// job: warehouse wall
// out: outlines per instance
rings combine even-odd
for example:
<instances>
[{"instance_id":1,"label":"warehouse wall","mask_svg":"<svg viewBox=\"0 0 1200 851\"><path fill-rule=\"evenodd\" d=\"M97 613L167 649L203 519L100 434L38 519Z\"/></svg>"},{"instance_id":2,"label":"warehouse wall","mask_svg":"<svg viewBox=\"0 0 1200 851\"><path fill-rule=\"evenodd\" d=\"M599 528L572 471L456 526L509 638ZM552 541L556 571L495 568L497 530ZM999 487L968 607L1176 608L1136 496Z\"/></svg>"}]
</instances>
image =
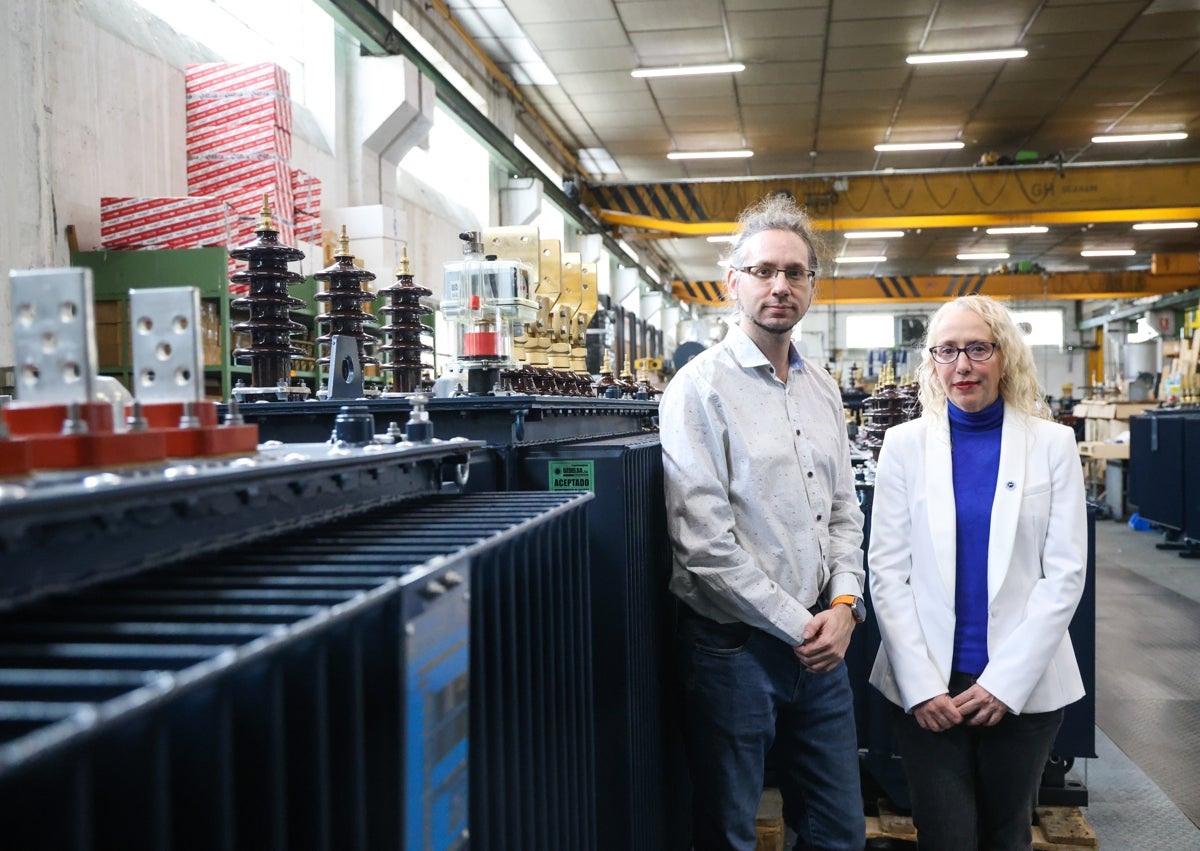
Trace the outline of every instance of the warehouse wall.
<instances>
[{"instance_id":1,"label":"warehouse wall","mask_svg":"<svg viewBox=\"0 0 1200 851\"><path fill-rule=\"evenodd\" d=\"M99 241L99 198L103 195L186 195L183 66L190 61L208 61L215 57L183 39L128 0L4 0L5 12L0 44L7 80L21 80L28 84L2 87L0 107L14 119L4 135L15 149L5 159L0 195L7 221L0 231L0 269L67 265L66 225L75 225L82 249L95 248ZM11 293L6 279L0 297L0 364L12 364Z\"/></svg>"},{"instance_id":2,"label":"warehouse wall","mask_svg":"<svg viewBox=\"0 0 1200 851\"><path fill-rule=\"evenodd\" d=\"M53 11L48 21L47 50L51 72L49 95L54 117L54 140L51 153L51 179L60 229L68 223L75 225L81 249L99 248L98 200L103 195L162 196L187 195L184 67L191 62L221 61L224 57L181 36L129 0L84 0L79 4L47 0ZM322 178L326 205L345 204L345 179L317 120L302 107L297 108L291 164Z\"/></svg>"},{"instance_id":3,"label":"warehouse wall","mask_svg":"<svg viewBox=\"0 0 1200 851\"><path fill-rule=\"evenodd\" d=\"M24 3L19 0L0 0L0 65L6 85L0 86L0 114L7 117L5 130L0 136L0 209L5 210L4 227L0 227L0 270L40 265L53 259L53 223L55 219L49 182L49 152L50 118L46 105L47 71L46 44L48 37L46 30L47 4L39 1ZM11 324L11 293L5 277L0 282L0 366L13 364Z\"/></svg>"},{"instance_id":4,"label":"warehouse wall","mask_svg":"<svg viewBox=\"0 0 1200 851\"><path fill-rule=\"evenodd\" d=\"M4 155L0 169L0 201L5 211L5 227L0 228L0 270L66 265L69 257L65 227L74 224L81 250L99 248L99 198L104 195L186 195L184 67L191 62L218 61L226 58L181 36L129 0L0 0L0 61L5 80L18 83L0 87L0 112L11 119L1 137ZM365 61L351 38L340 34L335 50L336 101L333 138L321 129L321 121L299 105L295 109L292 164L322 179L324 209L351 204L346 152L353 144L347 87L354 84L353 63ZM440 291L441 264L460 255L456 233L473 223L471 216L416 178L397 184L399 210L411 229L409 252L423 281ZM6 274L0 277L0 367L13 364L11 291ZM319 252L312 252L296 269L308 275L326 265ZM392 269L373 269L384 281L391 277Z\"/></svg>"}]
</instances>

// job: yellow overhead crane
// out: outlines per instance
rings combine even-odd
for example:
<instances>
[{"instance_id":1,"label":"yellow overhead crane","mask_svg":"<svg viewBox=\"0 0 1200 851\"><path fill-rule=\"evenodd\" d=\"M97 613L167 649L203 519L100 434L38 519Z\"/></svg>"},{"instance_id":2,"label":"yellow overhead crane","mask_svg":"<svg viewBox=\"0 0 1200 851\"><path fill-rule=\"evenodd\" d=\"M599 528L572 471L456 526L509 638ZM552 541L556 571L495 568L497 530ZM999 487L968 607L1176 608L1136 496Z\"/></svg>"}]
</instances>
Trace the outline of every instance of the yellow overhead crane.
<instances>
[{"instance_id":1,"label":"yellow overhead crane","mask_svg":"<svg viewBox=\"0 0 1200 851\"><path fill-rule=\"evenodd\" d=\"M587 185L582 199L603 222L661 237L720 235L735 232L738 212L771 193L786 192L806 204L816 229L830 231L981 227L1200 219L1200 163L1057 167L1053 165L929 172L872 173L838 177L793 177L719 182ZM1177 291L1200 285L1196 274L1155 274L1151 272L848 277L826 278L819 283L823 302L858 303L889 301L939 301L959 295L982 293L999 298L1131 298ZM726 304L723 281L672 281L670 293L685 302L716 305Z\"/></svg>"},{"instance_id":2,"label":"yellow overhead crane","mask_svg":"<svg viewBox=\"0 0 1200 851\"><path fill-rule=\"evenodd\" d=\"M1099 166L984 168L943 172L878 172L840 177L792 177L721 182L585 185L582 200L600 219L611 224L678 236L701 236L733 233L739 211L772 193L787 192L805 205L819 230L962 227L1192 219L1200 217L1200 163L1164 165Z\"/></svg>"},{"instance_id":3,"label":"yellow overhead crane","mask_svg":"<svg viewBox=\"0 0 1200 851\"><path fill-rule=\"evenodd\" d=\"M817 279L817 298L823 304L940 302L963 295L984 294L1000 300L1040 298L1073 299L1104 298L1133 298L1170 293L1200 286L1200 276L1184 274L1155 274L1148 272L1097 273L1093 272L986 274L923 276L833 277ZM669 293L680 300L695 304L721 306L729 304L722 280L710 281L671 281Z\"/></svg>"}]
</instances>

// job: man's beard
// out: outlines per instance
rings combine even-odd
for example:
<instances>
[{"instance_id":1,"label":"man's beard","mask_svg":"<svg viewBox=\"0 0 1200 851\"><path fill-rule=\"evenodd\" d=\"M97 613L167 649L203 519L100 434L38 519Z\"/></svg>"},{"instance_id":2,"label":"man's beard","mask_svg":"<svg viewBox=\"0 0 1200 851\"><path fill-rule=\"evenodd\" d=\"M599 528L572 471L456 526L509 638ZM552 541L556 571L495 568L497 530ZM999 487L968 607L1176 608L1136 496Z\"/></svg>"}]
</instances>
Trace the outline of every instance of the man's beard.
<instances>
[{"instance_id":1,"label":"man's beard","mask_svg":"<svg viewBox=\"0 0 1200 851\"><path fill-rule=\"evenodd\" d=\"M800 323L800 318L794 314L788 318L780 317L773 321L780 324L768 324L761 319L755 313L744 312L753 324L768 333L776 335L790 335L795 326ZM764 307L770 307L770 305L764 305Z\"/></svg>"}]
</instances>

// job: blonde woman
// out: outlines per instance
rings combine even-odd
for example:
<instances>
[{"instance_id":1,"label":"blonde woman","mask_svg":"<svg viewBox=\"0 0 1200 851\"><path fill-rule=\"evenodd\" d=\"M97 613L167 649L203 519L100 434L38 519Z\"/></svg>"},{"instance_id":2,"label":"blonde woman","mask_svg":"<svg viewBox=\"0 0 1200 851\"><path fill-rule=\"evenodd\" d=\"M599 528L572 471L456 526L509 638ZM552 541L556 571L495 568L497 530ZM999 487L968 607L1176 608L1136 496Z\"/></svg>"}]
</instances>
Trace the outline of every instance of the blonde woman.
<instances>
[{"instance_id":1,"label":"blonde woman","mask_svg":"<svg viewBox=\"0 0 1200 851\"><path fill-rule=\"evenodd\" d=\"M1032 354L1005 307L986 297L970 296L943 305L929 321L928 346L918 371L922 417L887 431L878 464L868 564L871 596L883 641L870 680L896 707L896 734L908 779L920 849L1030 849L1030 818L1040 777L1062 719L1062 708L1083 696L1084 690L1067 629L1085 585L1086 514L1083 476L1072 429L1050 421L1038 385Z\"/></svg>"}]
</instances>

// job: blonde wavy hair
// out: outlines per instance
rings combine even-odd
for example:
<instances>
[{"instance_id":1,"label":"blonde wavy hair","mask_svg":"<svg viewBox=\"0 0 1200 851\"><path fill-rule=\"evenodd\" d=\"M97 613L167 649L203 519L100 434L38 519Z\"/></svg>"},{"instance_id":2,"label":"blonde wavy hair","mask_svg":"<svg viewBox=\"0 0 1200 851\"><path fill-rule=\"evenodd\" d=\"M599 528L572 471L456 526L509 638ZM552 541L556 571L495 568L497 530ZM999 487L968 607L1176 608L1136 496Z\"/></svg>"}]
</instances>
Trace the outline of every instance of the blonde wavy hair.
<instances>
[{"instance_id":1,"label":"blonde wavy hair","mask_svg":"<svg viewBox=\"0 0 1200 851\"><path fill-rule=\"evenodd\" d=\"M1029 416L1050 419L1050 413L1037 377L1036 367L1031 348L1026 344L1020 331L1006 307L986 296L972 294L944 304L934 313L929 322L920 365L917 370L919 398L925 416L943 416L947 406L947 398L928 349L936 338L939 326L949 312L955 310L968 310L979 316L989 326L992 341L998 343L1002 364L998 391L1006 404Z\"/></svg>"}]
</instances>

